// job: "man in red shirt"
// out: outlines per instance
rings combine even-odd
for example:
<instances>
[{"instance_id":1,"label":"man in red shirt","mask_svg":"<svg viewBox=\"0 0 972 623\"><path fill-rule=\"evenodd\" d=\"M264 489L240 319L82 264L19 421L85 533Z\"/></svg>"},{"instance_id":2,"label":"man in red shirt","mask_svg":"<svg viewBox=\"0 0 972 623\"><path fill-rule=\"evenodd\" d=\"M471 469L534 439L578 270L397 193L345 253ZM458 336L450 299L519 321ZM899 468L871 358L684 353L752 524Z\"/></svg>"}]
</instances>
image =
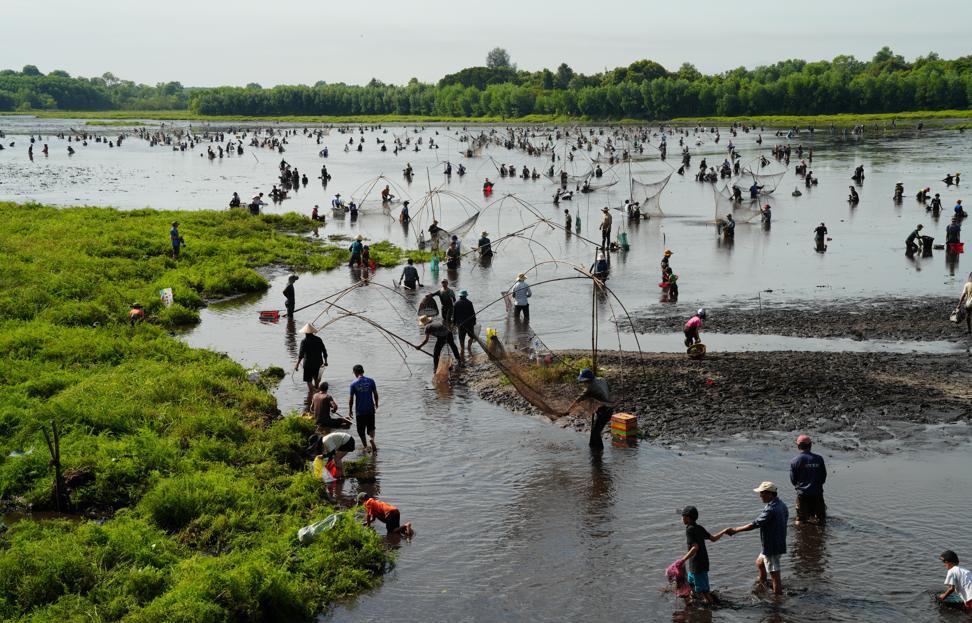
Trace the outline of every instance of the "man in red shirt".
<instances>
[{"instance_id":1,"label":"man in red shirt","mask_svg":"<svg viewBox=\"0 0 972 623\"><path fill-rule=\"evenodd\" d=\"M367 493L362 492L358 494L356 499L358 503L363 505L366 511L366 525L370 526L376 519L386 524L387 535L400 534L410 538L414 534L410 522L400 526L400 512L398 508L389 504L383 502Z\"/></svg>"}]
</instances>

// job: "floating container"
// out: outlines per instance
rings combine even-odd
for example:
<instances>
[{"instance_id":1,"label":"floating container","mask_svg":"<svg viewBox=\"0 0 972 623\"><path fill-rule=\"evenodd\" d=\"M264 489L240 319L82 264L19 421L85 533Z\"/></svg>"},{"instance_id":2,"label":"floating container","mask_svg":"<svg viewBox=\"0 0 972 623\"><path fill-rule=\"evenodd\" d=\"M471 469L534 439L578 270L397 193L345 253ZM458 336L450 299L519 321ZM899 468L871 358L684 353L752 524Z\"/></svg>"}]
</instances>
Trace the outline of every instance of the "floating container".
<instances>
[{"instance_id":1,"label":"floating container","mask_svg":"<svg viewBox=\"0 0 972 623\"><path fill-rule=\"evenodd\" d=\"M612 436L625 437L633 437L637 436L638 430L637 421L637 417L631 414L623 413L613 414L611 421L611 430Z\"/></svg>"},{"instance_id":2,"label":"floating container","mask_svg":"<svg viewBox=\"0 0 972 623\"><path fill-rule=\"evenodd\" d=\"M260 320L267 321L278 321L280 317L280 312L277 310L265 310L259 312L259 316Z\"/></svg>"}]
</instances>

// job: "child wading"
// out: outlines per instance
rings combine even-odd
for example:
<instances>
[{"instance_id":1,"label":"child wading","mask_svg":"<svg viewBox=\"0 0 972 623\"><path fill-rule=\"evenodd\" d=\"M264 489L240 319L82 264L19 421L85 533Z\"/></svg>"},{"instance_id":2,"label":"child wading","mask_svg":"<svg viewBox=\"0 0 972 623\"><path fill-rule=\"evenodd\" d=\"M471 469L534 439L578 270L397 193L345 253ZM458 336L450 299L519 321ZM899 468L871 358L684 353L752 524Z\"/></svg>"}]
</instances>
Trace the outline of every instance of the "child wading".
<instances>
[{"instance_id":1,"label":"child wading","mask_svg":"<svg viewBox=\"0 0 972 623\"><path fill-rule=\"evenodd\" d=\"M387 535L400 534L410 538L414 534L410 522L400 526L400 512L398 508L389 504L383 502L367 493L362 492L357 495L357 502L363 505L366 511L366 525L370 526L376 519L386 524Z\"/></svg>"},{"instance_id":2,"label":"child wading","mask_svg":"<svg viewBox=\"0 0 972 623\"><path fill-rule=\"evenodd\" d=\"M705 541L717 541L727 532L723 530L713 536L702 526L697 523L699 513L695 506L686 506L681 512L682 520L686 527L686 537L688 552L680 559L688 565L687 580L692 589L692 595L700 596L708 604L713 604L716 600L710 589L708 574L709 570L709 561ZM685 596L687 601L690 596Z\"/></svg>"},{"instance_id":3,"label":"child wading","mask_svg":"<svg viewBox=\"0 0 972 623\"><path fill-rule=\"evenodd\" d=\"M947 590L937 596L937 600L950 602L959 600L967 612L972 611L972 572L959 566L959 558L953 550L946 550L941 554L940 559L947 570L945 582Z\"/></svg>"}]
</instances>

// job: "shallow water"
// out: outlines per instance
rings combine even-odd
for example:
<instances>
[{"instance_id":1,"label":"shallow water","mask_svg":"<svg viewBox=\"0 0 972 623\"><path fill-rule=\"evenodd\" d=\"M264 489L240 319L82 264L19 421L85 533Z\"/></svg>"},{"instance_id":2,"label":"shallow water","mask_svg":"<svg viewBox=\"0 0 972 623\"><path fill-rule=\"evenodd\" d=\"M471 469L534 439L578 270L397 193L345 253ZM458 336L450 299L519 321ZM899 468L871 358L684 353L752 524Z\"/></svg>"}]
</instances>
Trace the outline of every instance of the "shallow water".
<instances>
[{"instance_id":1,"label":"shallow water","mask_svg":"<svg viewBox=\"0 0 972 623\"><path fill-rule=\"evenodd\" d=\"M429 357L412 351L405 363L376 331L355 319L342 319L324 330L331 366L325 374L339 398L346 395L352 364L363 363L381 393L374 483L347 482L340 494L348 502L361 486L397 505L419 533L411 543L398 543L398 563L379 590L324 615L331 620L601 620L786 621L937 620L930 594L945 576L936 555L948 546L965 556L960 538L972 529L965 503L972 492L965 431L940 430L935 451L906 449L890 455L824 453L832 471L826 494L833 519L824 530L791 528L783 575L790 594L780 602L750 596L758 536L742 534L710 546L712 583L730 605L714 613L684 613L672 594L664 592L664 568L684 551L683 529L675 509L690 503L700 507L702 524L713 530L750 521L761 506L751 488L764 479L785 483L792 435L784 433L667 447L609 448L592 457L584 435L485 403L460 386L448 391L428 389ZM658 305L658 260L664 247L672 247L684 303L709 306L711 323L717 323L719 302L761 298L761 303L895 295L956 294L965 275L940 252L916 262L903 257L903 239L916 222L933 223L911 198L898 207L889 200L895 179L903 179L909 197L920 185L931 185L949 209L962 190L931 183L947 171L967 171L972 152L959 133L865 137L802 136L799 142L814 146L819 185L796 199L789 194L797 178L788 173L775 198L772 230L740 223L733 247L720 244L710 223L716 207L711 186L673 175L660 205L671 216L630 227L631 252L616 256L608 284L631 312ZM24 133L80 127L81 121L0 118L0 126L17 145L0 153L0 199L186 209L221 208L236 189L244 198L275 183L278 155L264 150L211 162L195 153L178 153L131 138L120 150L93 143L68 160L63 143L48 138L53 155L28 162ZM258 310L282 308L283 276L277 276L268 293L213 305L202 311L202 324L184 336L190 344L227 353L247 366L294 365L300 327L307 321L324 322L320 305L297 313L293 322L259 323ZM415 209L428 186L444 182L438 160L460 161L458 145L442 127L425 130L442 148L395 156L377 151L375 137L391 140L394 134L367 133L364 153L341 151L347 137L331 132L327 165L334 179L325 193L315 182L269 212L296 210L307 215L315 202L325 207L334 191L346 196L383 171L397 184L406 160L420 172L408 190ZM469 175L447 185L485 209L475 231L488 228L495 238L532 222L535 217L504 194L513 193L559 224L563 208L581 212L584 236L595 238L599 207L621 205L625 183L554 208L550 182L498 178L490 158L468 160ZM539 227L533 245L518 239L501 244L489 267L468 260L456 274L422 272L426 287L447 276L482 309L510 285L513 275L552 255L587 267L594 254L577 236ZM531 328L551 348L590 346L591 288L581 278L536 287ZM710 350L784 349L949 352L959 347L950 343L832 340L706 334ZM372 286L353 291L340 302L415 342L420 339L414 312L419 297ZM330 218L321 235L362 233L370 238L415 243L390 216L373 206L355 224ZM361 277L342 268L327 274L303 276L297 284L298 306L342 289ZM533 334L509 320L500 302L478 313L481 325L496 328L507 342L528 346ZM315 142L297 137L283 157L313 178L321 165ZM284 413L300 409L306 392L297 375L285 378L275 392ZM616 347L618 338L610 318L622 309L599 299L601 348ZM844 200L850 174L858 162L868 171L859 207L851 210ZM645 350L680 351L679 326L670 334L638 337ZM500 162L546 169L547 162L493 146L485 152ZM811 229L824 219L834 239L824 254L814 252ZM533 283L576 274L568 267L545 266L529 276ZM463 207L446 199L440 213L446 227L466 217ZM721 143L692 149L718 165L729 137L724 130ZM756 152L752 134L733 138L747 162ZM490 201L478 191L485 175L499 182ZM390 286L400 271L382 269L372 281ZM639 165L642 178L657 177L665 164ZM941 240L946 216L933 229ZM783 501L793 503L792 491L783 487ZM622 345L630 347L634 336L622 333Z\"/></svg>"},{"instance_id":2,"label":"shallow water","mask_svg":"<svg viewBox=\"0 0 972 623\"><path fill-rule=\"evenodd\" d=\"M379 590L325 615L327 620L574 620L594 615L600 620L678 620L683 608L665 591L664 568L684 551L683 530L675 509L690 503L700 507L702 524L713 530L750 521L761 507L751 489L765 478L786 484L792 435L784 433L667 447L607 448L601 457L591 455L584 435L482 402L461 386L442 393L427 388L430 366L426 356L413 352L407 360L413 374L376 332L354 320L341 320L324 332L331 364L326 373L343 413L351 365L360 361L377 381L381 398L375 483L347 483L340 493L348 503L361 486L398 505L419 534L410 543L398 543L398 563ZM731 605L712 614L713 621L934 620L937 615L928 593L942 581L937 554L972 528L963 504L942 504L943 499L963 500L972 494L965 430L936 430L935 452L907 450L907 438L879 448L891 455L833 453L819 443L831 470L826 494L833 521L823 530L791 527L784 576L789 593L781 602L751 596L754 559L759 550L755 532L710 545L713 585ZM211 306L203 312L202 325L185 337L190 344L225 352L249 366L293 362L300 325L316 318L317 309L297 313L294 323L260 324L256 312L273 305L274 293ZM418 329L391 312L384 293L405 316L411 310L394 295L372 287L351 292L341 304L368 311L405 337L418 341ZM298 376L285 378L276 392L283 411L300 408L305 392ZM339 273L302 278L301 289L324 294L339 288ZM795 496L784 486L783 499L791 505ZM709 621L703 611L685 620ZM793 339L752 336L785 344ZM739 338L712 334L711 339ZM273 292L283 287L278 277Z\"/></svg>"}]
</instances>

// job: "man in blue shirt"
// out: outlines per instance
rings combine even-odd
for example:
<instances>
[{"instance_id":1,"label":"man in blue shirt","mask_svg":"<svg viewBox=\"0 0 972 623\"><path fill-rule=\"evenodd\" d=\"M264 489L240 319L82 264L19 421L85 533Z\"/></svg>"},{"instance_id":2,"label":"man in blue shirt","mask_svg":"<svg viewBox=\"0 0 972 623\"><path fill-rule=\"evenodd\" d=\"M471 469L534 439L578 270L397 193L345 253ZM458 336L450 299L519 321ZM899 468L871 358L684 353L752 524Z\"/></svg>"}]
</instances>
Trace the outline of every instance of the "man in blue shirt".
<instances>
[{"instance_id":1,"label":"man in blue shirt","mask_svg":"<svg viewBox=\"0 0 972 623\"><path fill-rule=\"evenodd\" d=\"M777 486L773 482L765 481L754 490L766 505L754 521L742 526L727 529L726 533L731 536L737 533L750 531L759 528L762 548L756 562L758 573L758 580L761 585L765 584L768 573L771 579L773 591L777 596L783 593L780 572L780 559L782 554L786 553L786 543L788 512L786 505L779 499Z\"/></svg>"},{"instance_id":2,"label":"man in blue shirt","mask_svg":"<svg viewBox=\"0 0 972 623\"><path fill-rule=\"evenodd\" d=\"M824 460L821 456L811 452L812 440L808 435L800 435L796 441L800 454L792 459L790 465L790 479L797 493L796 504L796 525L803 521L815 521L821 524L826 522L826 507L823 496L823 485L826 481L827 473Z\"/></svg>"},{"instance_id":3,"label":"man in blue shirt","mask_svg":"<svg viewBox=\"0 0 972 623\"><path fill-rule=\"evenodd\" d=\"M349 412L355 414L357 432L361 440L363 448L367 452L368 445L365 440L366 431L370 439L370 447L373 453L377 451L375 440L375 413L378 406L379 399L375 383L371 378L364 376L364 367L357 363L353 368L353 373L357 379L350 386Z\"/></svg>"}]
</instances>

